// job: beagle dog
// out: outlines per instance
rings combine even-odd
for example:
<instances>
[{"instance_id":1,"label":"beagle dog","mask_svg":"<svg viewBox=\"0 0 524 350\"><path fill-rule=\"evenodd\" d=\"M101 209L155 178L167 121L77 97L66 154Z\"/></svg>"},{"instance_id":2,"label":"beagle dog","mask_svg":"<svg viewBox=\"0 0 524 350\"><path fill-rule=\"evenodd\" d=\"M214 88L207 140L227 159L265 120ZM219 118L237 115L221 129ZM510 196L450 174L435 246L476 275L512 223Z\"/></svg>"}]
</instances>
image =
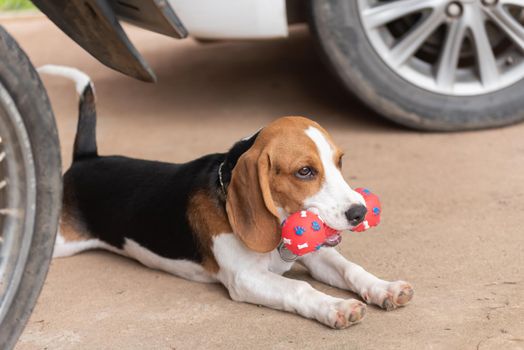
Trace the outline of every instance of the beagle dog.
<instances>
[{"instance_id":1,"label":"beagle dog","mask_svg":"<svg viewBox=\"0 0 524 350\"><path fill-rule=\"evenodd\" d=\"M290 279L282 276L296 261L306 267L314 278L327 284L354 292L367 302L389 310L406 305L413 296L413 286L403 281L389 282L376 277L358 265L347 260L332 246L340 242L340 234L329 237L322 249L294 259L282 253L280 225L289 214L301 210L309 210L321 215L327 225L336 230L350 229L364 220L365 204L361 195L351 189L341 174L342 153L327 132L318 123L302 117L285 117L276 120L249 137L236 142L228 152L210 154L183 164L175 164L135 159L119 156L98 156L95 132L96 120L94 90L89 78L77 69L55 66L45 66L39 71L69 77L76 81L80 96L78 128L74 145L73 163L64 176L63 208L60 229L54 252L55 257L69 256L86 250L101 248L135 259L146 266L194 281L223 283L232 299L296 313L337 329L345 328L361 321L366 313L366 305L359 300L336 298L318 291L306 282Z\"/></svg>"}]
</instances>

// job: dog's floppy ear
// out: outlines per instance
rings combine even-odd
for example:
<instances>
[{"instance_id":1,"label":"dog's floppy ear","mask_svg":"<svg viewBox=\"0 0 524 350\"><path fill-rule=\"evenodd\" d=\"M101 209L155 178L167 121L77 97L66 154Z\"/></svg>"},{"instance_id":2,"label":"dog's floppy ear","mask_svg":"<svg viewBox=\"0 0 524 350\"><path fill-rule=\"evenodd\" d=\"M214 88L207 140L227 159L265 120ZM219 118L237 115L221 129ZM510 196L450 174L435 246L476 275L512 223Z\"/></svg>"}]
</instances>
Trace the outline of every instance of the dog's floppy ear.
<instances>
[{"instance_id":1,"label":"dog's floppy ear","mask_svg":"<svg viewBox=\"0 0 524 350\"><path fill-rule=\"evenodd\" d=\"M261 150L254 146L240 157L232 172L232 177L228 189L226 204L226 209L230 223L234 232L249 249L259 252L268 252L276 248L280 241L280 222L277 210L271 194L269 183L269 175L271 164L270 151L266 148Z\"/></svg>"}]
</instances>

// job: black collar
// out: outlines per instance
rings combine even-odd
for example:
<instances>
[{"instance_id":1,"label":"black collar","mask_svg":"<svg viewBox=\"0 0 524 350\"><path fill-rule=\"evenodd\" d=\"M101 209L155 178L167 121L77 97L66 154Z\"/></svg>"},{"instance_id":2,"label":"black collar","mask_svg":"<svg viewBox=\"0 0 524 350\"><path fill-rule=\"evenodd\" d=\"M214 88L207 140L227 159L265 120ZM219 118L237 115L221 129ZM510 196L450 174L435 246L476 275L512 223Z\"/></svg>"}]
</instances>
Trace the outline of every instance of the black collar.
<instances>
[{"instance_id":1,"label":"black collar","mask_svg":"<svg viewBox=\"0 0 524 350\"><path fill-rule=\"evenodd\" d=\"M227 195L227 189L232 177L232 172L237 163L239 158L248 150L249 150L254 143L260 131L251 136L247 138L241 140L235 143L231 149L224 155L224 160L218 165L217 172L217 185L219 192L220 198L225 202Z\"/></svg>"},{"instance_id":2,"label":"black collar","mask_svg":"<svg viewBox=\"0 0 524 350\"><path fill-rule=\"evenodd\" d=\"M225 162L224 160L219 166L218 169L218 178L221 191L224 198L228 197L227 196L227 185L229 184L224 183L223 169Z\"/></svg>"}]
</instances>

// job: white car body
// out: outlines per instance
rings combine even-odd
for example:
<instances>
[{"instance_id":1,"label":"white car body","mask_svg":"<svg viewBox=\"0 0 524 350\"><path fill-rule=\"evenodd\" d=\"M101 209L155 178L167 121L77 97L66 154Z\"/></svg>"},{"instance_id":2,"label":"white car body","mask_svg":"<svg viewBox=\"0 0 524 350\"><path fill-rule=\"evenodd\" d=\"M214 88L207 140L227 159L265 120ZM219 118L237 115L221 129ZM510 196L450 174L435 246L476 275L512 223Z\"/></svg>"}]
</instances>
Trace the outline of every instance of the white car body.
<instances>
[{"instance_id":1,"label":"white car body","mask_svg":"<svg viewBox=\"0 0 524 350\"><path fill-rule=\"evenodd\" d=\"M261 39L283 37L288 36L288 24L285 0L219 0L169 0L172 7L192 37L204 39Z\"/></svg>"}]
</instances>

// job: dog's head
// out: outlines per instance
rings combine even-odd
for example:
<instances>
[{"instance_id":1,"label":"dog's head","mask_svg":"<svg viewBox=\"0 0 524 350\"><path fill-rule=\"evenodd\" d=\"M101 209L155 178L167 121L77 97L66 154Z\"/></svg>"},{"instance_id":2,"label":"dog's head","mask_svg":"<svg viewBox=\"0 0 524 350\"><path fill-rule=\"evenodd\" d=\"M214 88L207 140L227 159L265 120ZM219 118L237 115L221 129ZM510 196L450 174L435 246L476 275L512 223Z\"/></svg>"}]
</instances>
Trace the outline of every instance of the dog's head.
<instances>
[{"instance_id":1,"label":"dog's head","mask_svg":"<svg viewBox=\"0 0 524 350\"><path fill-rule=\"evenodd\" d=\"M250 249L260 252L267 252L276 248L280 241L280 223L291 213L305 209L315 212L321 216L327 225L336 230L349 229L359 224L364 218L366 211L365 203L361 195L350 188L341 174L342 154L326 131L318 124L308 119L300 117L284 117L273 122L261 130L251 148L241 156L233 170L230 184L228 188L226 207L229 220L234 232Z\"/></svg>"}]
</instances>

